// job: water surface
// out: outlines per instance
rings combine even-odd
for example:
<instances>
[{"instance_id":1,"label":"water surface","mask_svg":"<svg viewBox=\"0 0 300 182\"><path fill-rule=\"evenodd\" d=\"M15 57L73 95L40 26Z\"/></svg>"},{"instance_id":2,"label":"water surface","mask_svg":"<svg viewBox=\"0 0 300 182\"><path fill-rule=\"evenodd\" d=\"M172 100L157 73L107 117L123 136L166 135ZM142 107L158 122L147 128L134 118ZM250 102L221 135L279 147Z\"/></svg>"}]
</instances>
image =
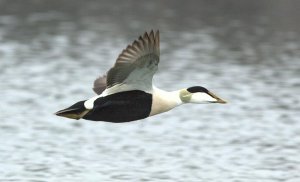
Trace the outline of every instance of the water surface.
<instances>
[{"instance_id":1,"label":"water surface","mask_svg":"<svg viewBox=\"0 0 300 182\"><path fill-rule=\"evenodd\" d=\"M149 2L129 1L44 1L22 1L16 2L0 0L0 92L1 98L0 111L0 181L185 181L244 182L295 182L300 180L300 132L299 116L300 70L299 13L295 8L299 3L291 1L255 2L217 1L213 2L195 1L184 3L169 1L153 1ZM132 41L145 31L152 29L160 29L161 41L161 61L154 82L158 87L168 90L173 90L201 84L229 101L228 105L186 105L163 114L139 121L121 124L69 120L55 116L54 112L78 101L94 96L91 88L95 78L104 73L112 66L118 54Z\"/></svg>"}]
</instances>

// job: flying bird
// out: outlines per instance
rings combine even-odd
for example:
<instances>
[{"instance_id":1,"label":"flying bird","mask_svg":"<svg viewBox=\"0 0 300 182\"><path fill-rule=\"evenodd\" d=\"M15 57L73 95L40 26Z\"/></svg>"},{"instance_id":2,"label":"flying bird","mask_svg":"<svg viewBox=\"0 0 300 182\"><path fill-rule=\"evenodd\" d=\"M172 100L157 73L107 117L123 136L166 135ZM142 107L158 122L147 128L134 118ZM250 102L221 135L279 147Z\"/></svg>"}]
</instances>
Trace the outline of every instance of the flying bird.
<instances>
[{"instance_id":1,"label":"flying bird","mask_svg":"<svg viewBox=\"0 0 300 182\"><path fill-rule=\"evenodd\" d=\"M103 121L117 123L128 122L142 119L171 110L176 107L186 103L195 103L199 104L208 103L227 103L222 99L212 92L201 86L195 86L174 91L165 91L154 86L152 82L154 74L156 73L160 59L160 44L159 31L154 32L153 30L149 33L146 32L120 53L113 67L108 71L106 75L101 76L94 81L94 86L93 90L98 94L87 100L80 101L69 107L55 113L56 115L74 119L83 119L97 121Z\"/></svg>"}]
</instances>

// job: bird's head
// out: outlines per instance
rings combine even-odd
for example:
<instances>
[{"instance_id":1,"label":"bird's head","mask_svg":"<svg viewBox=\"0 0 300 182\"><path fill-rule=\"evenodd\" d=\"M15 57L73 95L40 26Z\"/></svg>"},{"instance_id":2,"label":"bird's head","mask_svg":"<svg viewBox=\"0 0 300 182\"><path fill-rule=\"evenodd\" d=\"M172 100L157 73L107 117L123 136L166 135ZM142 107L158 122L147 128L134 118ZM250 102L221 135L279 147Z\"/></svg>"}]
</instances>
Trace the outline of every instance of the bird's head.
<instances>
[{"instance_id":1,"label":"bird's head","mask_svg":"<svg viewBox=\"0 0 300 182\"><path fill-rule=\"evenodd\" d=\"M62 110L57 111L55 114L59 116L65 117L73 119L77 119L77 120L81 118L89 112L90 110L85 108L84 103L86 101L80 101L67 108Z\"/></svg>"},{"instance_id":2,"label":"bird's head","mask_svg":"<svg viewBox=\"0 0 300 182\"><path fill-rule=\"evenodd\" d=\"M215 94L205 88L201 86L193 86L195 87L190 87L186 89L182 89L180 92L180 98L182 102L187 103L196 103L200 104L211 103L219 103L223 104L227 103L227 102L219 97Z\"/></svg>"}]
</instances>

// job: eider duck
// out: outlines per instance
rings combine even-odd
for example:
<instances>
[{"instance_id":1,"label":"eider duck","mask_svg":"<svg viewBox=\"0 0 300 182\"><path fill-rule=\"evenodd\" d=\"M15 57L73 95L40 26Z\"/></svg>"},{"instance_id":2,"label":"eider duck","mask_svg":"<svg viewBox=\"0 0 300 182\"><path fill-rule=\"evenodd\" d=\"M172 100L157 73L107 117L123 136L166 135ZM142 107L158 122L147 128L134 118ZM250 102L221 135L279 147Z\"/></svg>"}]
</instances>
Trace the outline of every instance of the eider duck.
<instances>
[{"instance_id":1,"label":"eider duck","mask_svg":"<svg viewBox=\"0 0 300 182\"><path fill-rule=\"evenodd\" d=\"M87 100L80 101L69 107L55 113L56 115L74 119L83 119L97 121L103 121L117 123L128 122L142 119L171 110L175 107L187 103L196 103L200 104L205 103L227 103L222 99L207 89L201 86L195 86L171 92L159 89L152 84L153 77L158 68L160 54L159 31L153 32L153 30L149 33L146 32L125 49L122 52L118 57L113 67L108 71L106 75L101 76L94 81L94 91L99 94Z\"/></svg>"}]
</instances>

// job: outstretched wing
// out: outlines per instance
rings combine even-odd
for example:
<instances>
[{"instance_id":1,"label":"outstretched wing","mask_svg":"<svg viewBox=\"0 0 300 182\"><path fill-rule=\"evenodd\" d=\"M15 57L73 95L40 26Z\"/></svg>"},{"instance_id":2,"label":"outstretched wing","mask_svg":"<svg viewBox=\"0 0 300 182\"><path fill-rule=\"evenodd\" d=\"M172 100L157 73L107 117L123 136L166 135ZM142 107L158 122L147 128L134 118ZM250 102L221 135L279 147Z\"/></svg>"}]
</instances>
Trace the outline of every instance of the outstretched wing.
<instances>
[{"instance_id":1,"label":"outstretched wing","mask_svg":"<svg viewBox=\"0 0 300 182\"><path fill-rule=\"evenodd\" d=\"M160 50L159 49L159 31L153 32L153 30L149 33L145 32L143 36L140 36L138 40L135 40L132 44L127 46L118 57L114 66L108 71L106 81L106 88L105 92L109 94L129 90L137 90L152 91L152 80L154 75L158 68ZM98 85L105 85L103 84L95 84L94 88L98 87ZM96 93L102 93L97 90ZM101 81L97 79L95 82ZM103 80L105 79L103 78L100 79Z\"/></svg>"}]
</instances>

